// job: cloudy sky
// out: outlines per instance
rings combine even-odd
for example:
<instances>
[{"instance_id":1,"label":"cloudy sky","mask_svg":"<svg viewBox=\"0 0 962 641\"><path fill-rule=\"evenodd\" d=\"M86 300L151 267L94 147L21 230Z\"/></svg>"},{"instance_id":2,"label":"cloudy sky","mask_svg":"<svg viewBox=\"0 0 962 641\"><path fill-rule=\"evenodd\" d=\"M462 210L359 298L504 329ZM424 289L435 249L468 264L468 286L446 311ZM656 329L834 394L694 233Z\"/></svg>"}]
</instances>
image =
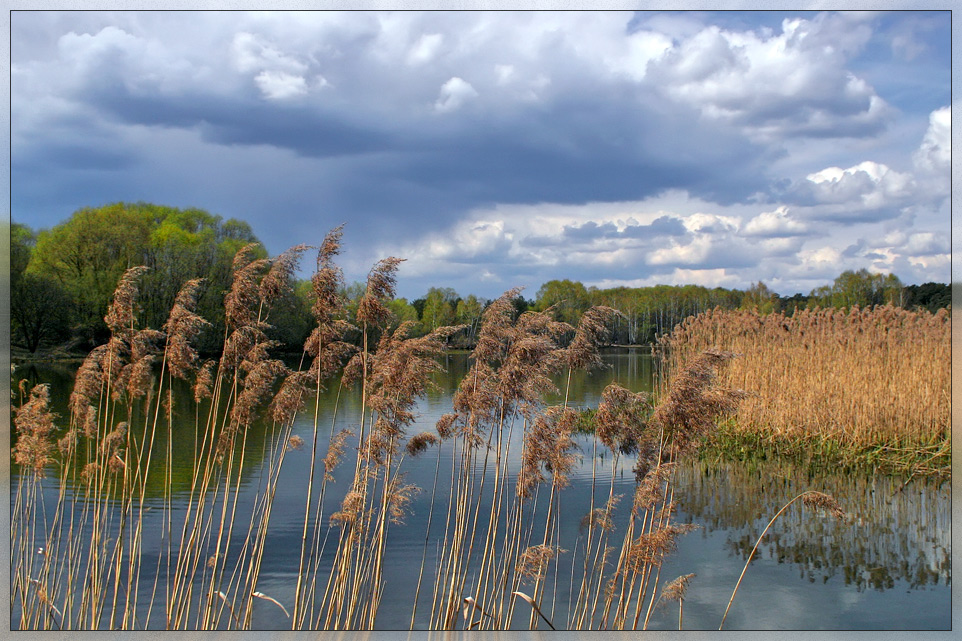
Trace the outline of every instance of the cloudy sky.
<instances>
[{"instance_id":1,"label":"cloudy sky","mask_svg":"<svg viewBox=\"0 0 962 641\"><path fill-rule=\"evenodd\" d=\"M601 287L691 283L740 288L760 279L784 296L826 284L846 268L893 272L906 283L950 280L950 13L945 11L884 13L730 12L615 13L611 12L458 13L16 12L11 13L11 217L35 228L51 227L82 207L129 200L196 208L249 221L272 255L298 243L317 243L335 224L346 223L342 264L349 280L361 280L375 260L390 255L406 258L399 274L399 295L416 298L435 285L492 298L511 286L526 286L531 297L547 279L568 278Z\"/></svg>"}]
</instances>

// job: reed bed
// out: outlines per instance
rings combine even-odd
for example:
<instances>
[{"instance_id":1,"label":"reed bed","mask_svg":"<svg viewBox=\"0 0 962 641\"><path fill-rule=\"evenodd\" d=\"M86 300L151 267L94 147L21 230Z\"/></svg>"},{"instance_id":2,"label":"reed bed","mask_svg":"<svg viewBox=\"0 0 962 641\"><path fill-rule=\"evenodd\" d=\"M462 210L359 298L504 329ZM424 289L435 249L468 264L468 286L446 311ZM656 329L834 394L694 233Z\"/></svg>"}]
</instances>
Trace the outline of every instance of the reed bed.
<instances>
[{"instance_id":1,"label":"reed bed","mask_svg":"<svg viewBox=\"0 0 962 641\"><path fill-rule=\"evenodd\" d=\"M722 433L752 447L774 446L799 454L807 450L833 459L855 451L864 462L899 468L907 466L920 474L947 471L950 452L950 315L945 309L935 314L886 306L867 308L802 310L789 317L780 313L764 315L751 310L714 310L688 319L660 342L668 369L678 368L693 354L708 348L719 348L742 354L722 373L721 384L748 392L731 421Z\"/></svg>"},{"instance_id":2,"label":"reed bed","mask_svg":"<svg viewBox=\"0 0 962 641\"><path fill-rule=\"evenodd\" d=\"M411 597L411 627L482 629L536 628L595 629L646 628L656 602L679 601L679 624L687 579L662 584L661 563L691 526L673 522L672 473L679 458L693 452L720 416L732 415L746 395L718 384L717 376L735 354L708 348L677 364L664 392L654 400L614 384L608 387L592 419L592 453L605 452L610 468L592 457L591 503L572 506L560 500L581 454L572 435L584 419L567 398L573 372L600 366L598 347L606 343L616 311L600 306L586 311L577 327L553 320L552 310L517 314L512 301L520 290L509 290L485 310L469 372L460 383L451 409L433 429L412 435L416 401L427 393L447 341L464 328L444 326L423 337L411 337L409 323L395 327L389 309L400 259L387 257L372 268L355 317L346 317L341 273L334 260L340 250L341 228L335 228L321 242L312 279L314 327L296 369L271 356L270 317L308 246L299 245L273 259L254 259L251 246L234 256L233 282L224 299L226 322L221 358L202 362L192 344L208 323L193 311L202 282L186 282L162 330L138 327L136 299L143 268L131 268L121 280L106 318L112 333L109 343L93 350L78 371L66 422L51 412L46 386L23 389L14 420L18 438L13 454L21 472L12 499L11 612L22 629L251 629L255 603L281 609L293 629L357 630L377 628L392 530L403 525L413 495L431 491L432 499L418 583ZM310 449L311 466L304 487L297 566L288 568L295 596L287 603L263 591L260 582L281 471L289 451ZM361 404L345 429L319 424L318 395L339 372L339 388L359 390ZM175 445L192 451L189 487L174 496L174 422L193 416L194 441ZM422 489L406 482L406 468L427 458L436 447L434 487ZM622 460L633 461L635 487L628 501L615 492L616 474ZM326 513L335 467L353 466L348 484L338 488L338 510ZM293 432L294 420L314 395L313 429L308 438ZM562 520L581 522L582 534L571 551L561 548ZM255 452L247 437L255 420L269 426L265 450ZM190 408L175 407L174 385L193 387ZM159 521L146 488L163 486ZM253 495L241 491L243 477L258 479ZM44 504L46 485L56 488L56 505ZM566 617L560 621L559 601L567 595ZM520 470L508 464L520 446ZM441 447L454 454L442 468ZM614 527L620 509L624 528Z\"/></svg>"}]
</instances>

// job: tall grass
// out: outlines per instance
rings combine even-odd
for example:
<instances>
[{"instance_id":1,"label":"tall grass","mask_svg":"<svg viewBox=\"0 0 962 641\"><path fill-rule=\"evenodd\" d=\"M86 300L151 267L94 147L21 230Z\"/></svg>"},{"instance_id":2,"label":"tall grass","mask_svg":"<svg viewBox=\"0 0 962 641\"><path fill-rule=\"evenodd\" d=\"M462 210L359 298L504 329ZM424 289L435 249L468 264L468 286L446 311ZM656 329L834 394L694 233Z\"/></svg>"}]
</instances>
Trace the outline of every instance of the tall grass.
<instances>
[{"instance_id":1,"label":"tall grass","mask_svg":"<svg viewBox=\"0 0 962 641\"><path fill-rule=\"evenodd\" d=\"M747 391L730 427L735 435L778 443L797 443L873 452L877 458L896 457L903 452L928 454L930 458L948 457L950 416L950 318L945 309L935 314L886 306L870 308L803 310L790 317L780 313L764 315L744 310L715 310L688 319L661 342L667 350L668 369L678 368L695 353L712 347L742 354L722 374L722 385Z\"/></svg>"},{"instance_id":2,"label":"tall grass","mask_svg":"<svg viewBox=\"0 0 962 641\"><path fill-rule=\"evenodd\" d=\"M646 628L659 591L661 563L690 526L673 523L672 471L677 460L693 450L719 417L733 413L745 395L718 385L716 377L734 354L706 348L678 365L657 401L614 384L606 389L594 417L592 453L604 453L610 467L592 457L590 504L572 505L561 500L581 453L573 437L582 415L568 403L572 373L600 366L599 351L618 312L601 306L586 311L577 327L553 320L552 309L518 315L512 302L520 290L510 290L485 309L469 371L435 430L411 435L416 401L428 391L448 340L464 328L442 327L423 337L411 337L411 324L394 325L387 303L393 297L400 258L387 258L373 266L355 318L346 318L341 273L333 261L340 249L341 229L336 227L320 244L312 283L314 326L296 370L271 357L270 318L307 246L294 247L274 259L254 259L251 246L234 256L232 284L224 299L226 322L221 358L202 362L192 343L208 323L193 311L202 282L186 282L162 330L138 327L136 301L142 268L129 269L119 284L107 317L111 341L92 351L78 371L65 430L58 429L46 386L23 391L15 422L19 440L13 453L21 471L12 504L12 614L24 629L250 629L256 604L268 603L290 618L291 629L371 629L377 627L392 529L403 524L413 495L429 490L406 482L406 470L432 447L439 448L418 584L412 587L411 624L438 629L507 629L512 627L586 629ZM293 601L286 603L261 588L262 565L269 545L274 504L287 454L310 446L311 467L304 486L297 567L291 570ZM337 394L356 387L361 403L347 430L321 424L317 408L322 388L340 372ZM174 495L174 448L190 451L190 481L185 491ZM354 467L334 512L325 514L335 466ZM622 508L615 482L623 460L632 460L636 485ZM313 394L314 411L309 445L292 425ZM248 433L256 420L269 426L266 452L253 452ZM578 521L583 533L571 551L561 548L561 524ZM194 418L194 440L175 442L174 423ZM194 392L188 408L175 407L174 385L190 385ZM163 500L148 506L148 484L162 478ZM685 592L674 581L664 587L664 599L683 601ZM44 483L56 487L56 505L45 505ZM625 509L623 532L615 528L615 513ZM450 452L450 466L442 466L441 447ZM347 335L360 336L359 346L345 341ZM256 491L241 491L254 478Z\"/></svg>"}]
</instances>

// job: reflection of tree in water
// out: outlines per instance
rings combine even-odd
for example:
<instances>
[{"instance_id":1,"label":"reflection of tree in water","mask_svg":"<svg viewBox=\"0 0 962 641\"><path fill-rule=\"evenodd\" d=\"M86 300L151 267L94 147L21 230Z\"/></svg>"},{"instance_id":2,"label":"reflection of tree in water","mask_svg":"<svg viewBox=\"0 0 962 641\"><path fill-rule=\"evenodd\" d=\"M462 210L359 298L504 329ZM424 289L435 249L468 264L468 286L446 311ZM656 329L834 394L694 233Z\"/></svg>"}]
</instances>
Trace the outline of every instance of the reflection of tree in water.
<instances>
[{"instance_id":1,"label":"reflection of tree in water","mask_svg":"<svg viewBox=\"0 0 962 641\"><path fill-rule=\"evenodd\" d=\"M788 500L804 490L816 489L835 496L850 515L845 523L801 508L791 510L774 523L756 556L796 565L803 580L825 582L837 576L860 591L867 589L884 590L893 588L901 581L914 590L951 582L950 496L948 484L913 480L904 486L901 479L853 474L812 476L789 465L771 463L739 464L699 462L677 469L676 497L681 517L704 524L706 531L727 530L726 550L745 560L767 520Z\"/></svg>"}]
</instances>

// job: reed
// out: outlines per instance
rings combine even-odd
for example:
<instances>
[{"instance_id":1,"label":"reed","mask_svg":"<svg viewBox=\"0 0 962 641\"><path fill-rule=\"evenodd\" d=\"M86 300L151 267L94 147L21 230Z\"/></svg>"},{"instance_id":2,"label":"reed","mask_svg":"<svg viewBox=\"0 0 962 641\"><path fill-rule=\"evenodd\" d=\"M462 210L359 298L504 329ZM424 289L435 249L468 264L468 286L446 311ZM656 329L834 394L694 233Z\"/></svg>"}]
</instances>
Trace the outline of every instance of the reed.
<instances>
[{"instance_id":1,"label":"reed","mask_svg":"<svg viewBox=\"0 0 962 641\"><path fill-rule=\"evenodd\" d=\"M741 363L730 350L673 347L670 378L655 399L612 384L593 413L569 406L572 373L601 366L597 348L607 343L618 312L601 306L587 310L576 327L553 319L554 309L517 314L513 301L521 290L508 290L484 311L468 375L460 382L451 409L431 430L411 435L417 401L430 390L445 347L463 327L442 327L417 338L410 323L396 325L387 304L393 297L400 258L386 258L372 267L355 318L347 318L337 257L342 237L339 226L319 246L312 282L314 327L296 369L273 357L270 324L275 302L286 294L306 245L299 245L272 259L256 259L253 246L244 247L234 256L232 285L223 298L226 322L220 359L202 361L192 345L208 323L194 312L202 281L186 282L161 330L139 327L136 311L140 268L129 269L120 282L105 320L112 333L108 343L93 350L78 370L65 427L50 409L47 387L22 388L14 423L19 438L12 454L21 471L11 502L11 608L23 629L251 629L256 606L275 608L297 629L357 630L377 628L393 529L403 525L414 496L423 490L406 481L407 468L431 447L438 447L430 511L410 621L436 629L508 629L515 626L584 629L646 629L657 598L679 601L679 628L688 575L659 588L661 564L691 526L675 523L672 478L677 460L690 454L750 397L719 374ZM288 455L307 456L312 463L304 487L298 556L289 594L268 594L260 581L281 477ZM562 499L582 455L576 432L590 433L592 454L603 453L610 467L592 458L590 503L574 507ZM335 410L326 444L319 418L320 393L338 373L337 394L355 387L361 402L346 420ZM634 461L635 488L621 517L615 479L624 459ZM190 449L189 481L175 492L174 447ZM337 466L349 466L334 512L325 513ZM570 550L562 546L561 525L580 521L581 535ZM310 432L295 433L293 425L314 396ZM175 422L194 421L194 439L175 443ZM258 421L267 428L266 446L254 442L250 428ZM44 505L46 483L56 486L57 505ZM151 504L148 488L160 484L162 499ZM442 467L441 449L451 453L450 467ZM438 550L435 566L427 562L432 545ZM348 334L361 337L359 346L344 341ZM557 607L567 597L566 620ZM194 394L174 396L178 385Z\"/></svg>"},{"instance_id":2,"label":"reed","mask_svg":"<svg viewBox=\"0 0 962 641\"><path fill-rule=\"evenodd\" d=\"M818 491L806 491L791 499L776 512L758 537L746 560L745 564L733 590L732 594L719 625L719 631L723 628L732 604L753 557L757 549L765 535L779 517L788 510L790 506L800 500L807 507L814 510L821 510L829 513L834 517L841 520L845 517L845 513L834 497Z\"/></svg>"},{"instance_id":3,"label":"reed","mask_svg":"<svg viewBox=\"0 0 962 641\"><path fill-rule=\"evenodd\" d=\"M878 466L907 470L905 452L921 452L918 471L948 470L950 407L950 317L948 312L910 311L889 306L868 308L803 310L789 317L779 313L764 315L748 310L713 310L687 320L661 342L669 372L697 353L714 347L743 355L726 369L721 384L748 392L722 436L737 447L764 446L798 455L817 449L830 455L832 449L862 454L856 458Z\"/></svg>"}]
</instances>

